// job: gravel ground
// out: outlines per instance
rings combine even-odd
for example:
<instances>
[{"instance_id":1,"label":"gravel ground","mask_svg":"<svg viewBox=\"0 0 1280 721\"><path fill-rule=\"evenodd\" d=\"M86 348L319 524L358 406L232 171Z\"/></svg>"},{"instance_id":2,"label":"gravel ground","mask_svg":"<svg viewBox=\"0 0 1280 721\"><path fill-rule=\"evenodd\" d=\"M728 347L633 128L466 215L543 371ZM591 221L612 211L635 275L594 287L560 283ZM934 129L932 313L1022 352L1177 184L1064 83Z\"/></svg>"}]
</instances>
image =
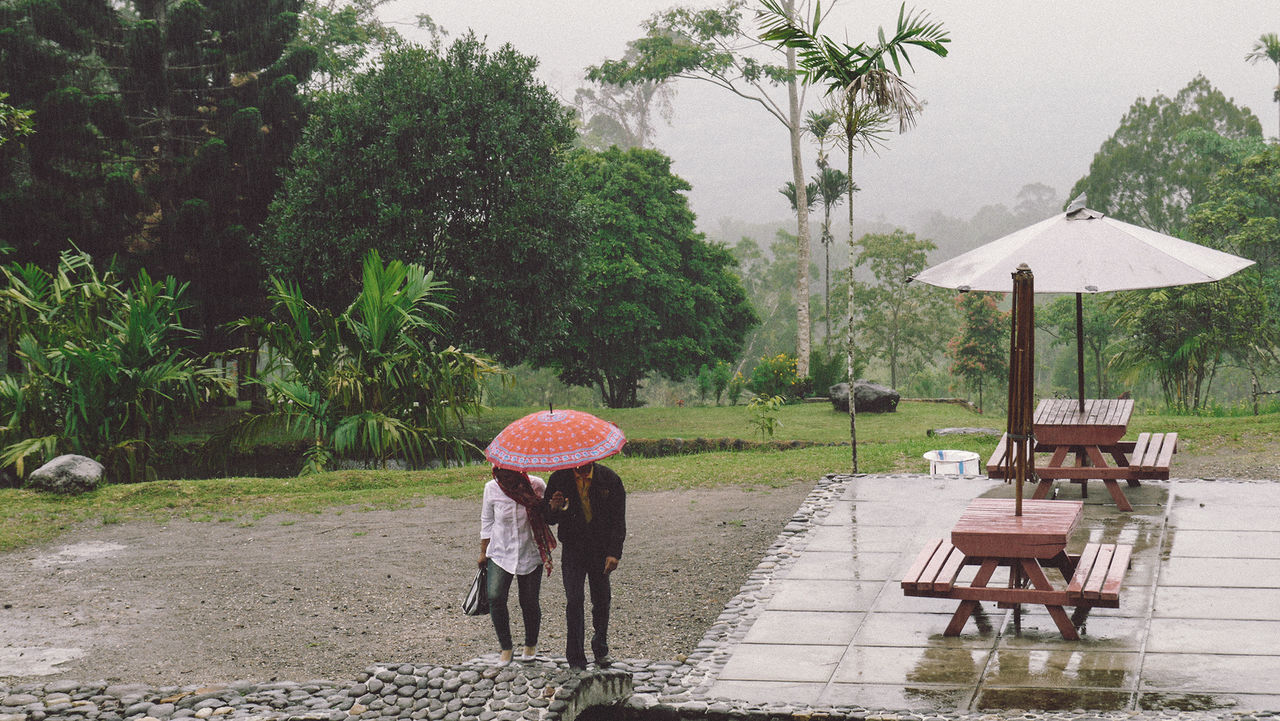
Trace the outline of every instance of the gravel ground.
<instances>
[{"instance_id":1,"label":"gravel ground","mask_svg":"<svg viewBox=\"0 0 1280 721\"><path fill-rule=\"evenodd\" d=\"M0 681L10 683L64 679L172 685L208 684L238 680L349 679L380 660L453 665L497 649L488 617L465 618L457 608L478 556L479 500L430 499L414 509L371 512L341 509L314 515L270 516L249 524L175 521L165 525L138 523L85 527L44 546L0 555ZM629 534L620 569L615 573L611 643L615 656L672 660L693 649L813 486L802 482L779 488L725 488L629 494ZM563 590L558 571L543 582L542 653L564 654ZM512 608L517 641L522 635L513 589Z\"/></svg>"}]
</instances>

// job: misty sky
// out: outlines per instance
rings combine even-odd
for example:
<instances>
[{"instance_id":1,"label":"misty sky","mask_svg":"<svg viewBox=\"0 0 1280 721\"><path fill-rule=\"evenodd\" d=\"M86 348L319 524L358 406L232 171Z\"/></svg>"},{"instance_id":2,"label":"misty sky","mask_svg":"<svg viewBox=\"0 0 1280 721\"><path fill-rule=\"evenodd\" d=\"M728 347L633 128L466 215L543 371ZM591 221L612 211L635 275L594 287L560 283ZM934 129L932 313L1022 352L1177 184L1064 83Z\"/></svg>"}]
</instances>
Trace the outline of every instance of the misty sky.
<instances>
[{"instance_id":1,"label":"misty sky","mask_svg":"<svg viewBox=\"0 0 1280 721\"><path fill-rule=\"evenodd\" d=\"M1162 93L1171 96L1201 72L1220 90L1259 116L1267 138L1277 135L1276 67L1269 63L1250 65L1243 59L1261 33L1280 32L1280 0L1225 0L1214 4L1184 0L1091 0L1069 3L1022 0L926 0L906 7L926 10L949 30L952 40L947 59L915 52L916 72L906 75L928 105L914 131L892 137L881 155L855 158L855 179L863 189L856 199L857 216L903 224L934 208L963 219L987 204L1015 205L1017 191L1028 182L1045 183L1064 197L1135 99ZM674 171L694 185L689 197L702 229L712 231L725 216L752 223L785 220L790 208L776 189L791 177L786 131L778 121L754 105L703 83L679 82L672 125L659 124L655 145L674 159ZM539 76L566 100L571 99L586 66L623 55L626 41L640 36L639 23L655 11L681 4L697 7L719 5L702 0L670 1L392 0L382 18L411 24L416 13L426 12L454 38L472 27L493 49L506 42L540 59ZM854 43L873 39L876 28L895 24L899 3L880 0L841 0L823 26L824 33ZM820 90L809 90L805 109L817 109L822 101ZM407 25L396 25L407 37L425 42L424 34ZM806 173L813 174L813 152L805 156Z\"/></svg>"}]
</instances>

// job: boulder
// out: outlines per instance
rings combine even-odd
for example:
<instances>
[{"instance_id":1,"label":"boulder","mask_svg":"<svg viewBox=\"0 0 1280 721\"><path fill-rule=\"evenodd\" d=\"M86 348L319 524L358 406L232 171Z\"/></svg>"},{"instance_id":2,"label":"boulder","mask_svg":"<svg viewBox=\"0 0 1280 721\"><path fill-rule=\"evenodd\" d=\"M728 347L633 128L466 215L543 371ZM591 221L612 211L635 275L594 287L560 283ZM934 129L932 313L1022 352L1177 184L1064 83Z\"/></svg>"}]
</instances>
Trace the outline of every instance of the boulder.
<instances>
[{"instance_id":1,"label":"boulder","mask_svg":"<svg viewBox=\"0 0 1280 721\"><path fill-rule=\"evenodd\" d=\"M90 458L78 455L69 454L56 457L30 474L26 483L27 487L42 491L71 495L82 493L96 489L103 482L105 470L102 464Z\"/></svg>"},{"instance_id":2,"label":"boulder","mask_svg":"<svg viewBox=\"0 0 1280 721\"><path fill-rule=\"evenodd\" d=\"M897 391L890 388L863 380L855 382L854 391L855 410L859 413L867 412L874 413L894 412L900 400L900 395ZM841 383L829 387L828 395L835 410L848 413L849 408L849 384Z\"/></svg>"}]
</instances>

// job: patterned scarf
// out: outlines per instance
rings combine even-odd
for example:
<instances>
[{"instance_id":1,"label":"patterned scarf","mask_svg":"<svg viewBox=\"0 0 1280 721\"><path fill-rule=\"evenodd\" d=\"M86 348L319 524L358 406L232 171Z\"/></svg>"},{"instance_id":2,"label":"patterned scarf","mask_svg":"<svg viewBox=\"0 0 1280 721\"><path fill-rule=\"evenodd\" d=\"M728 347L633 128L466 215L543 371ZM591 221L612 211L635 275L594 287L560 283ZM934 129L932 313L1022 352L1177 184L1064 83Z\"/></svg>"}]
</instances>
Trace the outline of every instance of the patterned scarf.
<instances>
[{"instance_id":1,"label":"patterned scarf","mask_svg":"<svg viewBox=\"0 0 1280 721\"><path fill-rule=\"evenodd\" d=\"M502 491L511 499L525 508L536 545L548 576L550 576L553 566L551 550L556 547L556 541L548 525L543 518L541 510L541 498L533 487L527 473L494 467L493 476Z\"/></svg>"}]
</instances>

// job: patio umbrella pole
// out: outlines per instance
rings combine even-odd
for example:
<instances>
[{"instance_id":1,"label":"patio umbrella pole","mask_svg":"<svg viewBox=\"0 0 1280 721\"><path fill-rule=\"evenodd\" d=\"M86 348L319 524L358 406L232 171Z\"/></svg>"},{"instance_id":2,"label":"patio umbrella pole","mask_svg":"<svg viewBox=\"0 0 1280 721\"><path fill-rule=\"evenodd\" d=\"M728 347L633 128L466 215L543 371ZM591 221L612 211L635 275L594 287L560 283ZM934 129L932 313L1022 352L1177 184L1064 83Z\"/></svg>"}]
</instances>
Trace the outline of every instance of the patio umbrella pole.
<instances>
[{"instance_id":1,"label":"patio umbrella pole","mask_svg":"<svg viewBox=\"0 0 1280 721\"><path fill-rule=\"evenodd\" d=\"M1009 405L1007 433L1012 445L1010 456L1013 468L1007 477L1015 479L1015 516L1022 516L1023 483L1028 479L1032 452L1032 416L1034 337L1033 275L1027 264L1021 264L1013 275L1013 289Z\"/></svg>"},{"instance_id":2,"label":"patio umbrella pole","mask_svg":"<svg viewBox=\"0 0 1280 721\"><path fill-rule=\"evenodd\" d=\"M1076 307L1077 354L1078 380L1078 389L1079 409L1080 413L1084 414L1085 388L1084 363L1083 321L1082 293L1075 293Z\"/></svg>"}]
</instances>

